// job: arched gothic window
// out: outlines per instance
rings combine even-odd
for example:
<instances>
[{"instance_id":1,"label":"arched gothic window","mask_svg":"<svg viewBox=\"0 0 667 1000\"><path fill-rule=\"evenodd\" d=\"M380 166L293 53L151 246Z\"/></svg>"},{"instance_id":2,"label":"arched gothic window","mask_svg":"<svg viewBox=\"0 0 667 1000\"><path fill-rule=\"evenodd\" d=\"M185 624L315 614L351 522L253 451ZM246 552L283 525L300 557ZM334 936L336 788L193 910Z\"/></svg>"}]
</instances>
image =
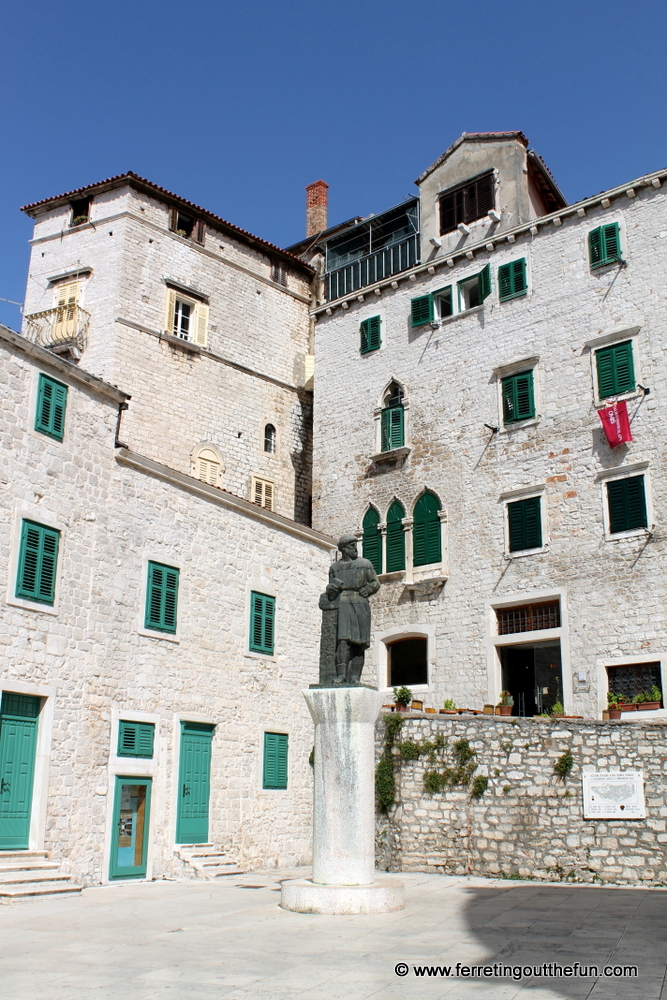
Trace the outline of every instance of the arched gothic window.
<instances>
[{"instance_id":1,"label":"arched gothic window","mask_svg":"<svg viewBox=\"0 0 667 1000\"><path fill-rule=\"evenodd\" d=\"M382 538L378 526L380 519L379 514L375 508L370 506L364 516L362 524L363 529L362 548L363 557L371 561L377 574L382 572Z\"/></svg>"},{"instance_id":2,"label":"arched gothic window","mask_svg":"<svg viewBox=\"0 0 667 1000\"><path fill-rule=\"evenodd\" d=\"M274 454L276 450L276 429L274 425L270 423L266 423L264 430L264 451L267 453Z\"/></svg>"},{"instance_id":3,"label":"arched gothic window","mask_svg":"<svg viewBox=\"0 0 667 1000\"><path fill-rule=\"evenodd\" d=\"M418 500L414 508L413 535L413 565L417 566L441 562L442 556L440 519L438 513L441 508L440 500L432 493L426 490Z\"/></svg>"},{"instance_id":4,"label":"arched gothic window","mask_svg":"<svg viewBox=\"0 0 667 1000\"><path fill-rule=\"evenodd\" d=\"M390 505L387 515L386 553L387 573L394 572L405 569L405 534L402 521L405 516L405 511L402 505L397 499Z\"/></svg>"}]
</instances>

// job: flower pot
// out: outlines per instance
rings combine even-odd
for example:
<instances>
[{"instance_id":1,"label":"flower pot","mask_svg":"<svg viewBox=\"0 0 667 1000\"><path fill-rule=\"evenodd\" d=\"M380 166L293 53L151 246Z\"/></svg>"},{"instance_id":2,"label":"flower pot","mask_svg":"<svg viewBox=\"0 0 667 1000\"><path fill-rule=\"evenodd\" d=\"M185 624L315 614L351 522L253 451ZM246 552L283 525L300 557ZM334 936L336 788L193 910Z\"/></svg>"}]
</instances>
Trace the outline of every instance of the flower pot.
<instances>
[{"instance_id":1,"label":"flower pot","mask_svg":"<svg viewBox=\"0 0 667 1000\"><path fill-rule=\"evenodd\" d=\"M640 711L654 711L659 709L662 703L658 702L654 702L650 701L648 702L644 702L637 705L637 709Z\"/></svg>"},{"instance_id":2,"label":"flower pot","mask_svg":"<svg viewBox=\"0 0 667 1000\"><path fill-rule=\"evenodd\" d=\"M512 710L513 706L507 705L498 706L498 712L500 716L512 716Z\"/></svg>"},{"instance_id":3,"label":"flower pot","mask_svg":"<svg viewBox=\"0 0 667 1000\"><path fill-rule=\"evenodd\" d=\"M439 714L452 715L458 715L458 710L439 709Z\"/></svg>"},{"instance_id":4,"label":"flower pot","mask_svg":"<svg viewBox=\"0 0 667 1000\"><path fill-rule=\"evenodd\" d=\"M609 708L608 713L609 719L621 719L621 710L617 708Z\"/></svg>"},{"instance_id":5,"label":"flower pot","mask_svg":"<svg viewBox=\"0 0 667 1000\"><path fill-rule=\"evenodd\" d=\"M409 706L407 704L395 703L395 710L401 712L406 712L409 710Z\"/></svg>"},{"instance_id":6,"label":"flower pot","mask_svg":"<svg viewBox=\"0 0 667 1000\"><path fill-rule=\"evenodd\" d=\"M432 714L436 714L436 709L428 707L425 710L426 713Z\"/></svg>"},{"instance_id":7,"label":"flower pot","mask_svg":"<svg viewBox=\"0 0 667 1000\"><path fill-rule=\"evenodd\" d=\"M423 711L423 704L424 704L422 700L413 700L411 704L412 710L419 711Z\"/></svg>"},{"instance_id":8,"label":"flower pot","mask_svg":"<svg viewBox=\"0 0 667 1000\"><path fill-rule=\"evenodd\" d=\"M637 711L637 705L633 703L623 704L620 706L620 710L624 713Z\"/></svg>"},{"instance_id":9,"label":"flower pot","mask_svg":"<svg viewBox=\"0 0 667 1000\"><path fill-rule=\"evenodd\" d=\"M483 708L483 714L490 715L494 715L495 710L495 706L491 705L485 704Z\"/></svg>"},{"instance_id":10,"label":"flower pot","mask_svg":"<svg viewBox=\"0 0 667 1000\"><path fill-rule=\"evenodd\" d=\"M609 720L610 716L608 708L607 710L603 710L602 715L602 719L605 720Z\"/></svg>"}]
</instances>

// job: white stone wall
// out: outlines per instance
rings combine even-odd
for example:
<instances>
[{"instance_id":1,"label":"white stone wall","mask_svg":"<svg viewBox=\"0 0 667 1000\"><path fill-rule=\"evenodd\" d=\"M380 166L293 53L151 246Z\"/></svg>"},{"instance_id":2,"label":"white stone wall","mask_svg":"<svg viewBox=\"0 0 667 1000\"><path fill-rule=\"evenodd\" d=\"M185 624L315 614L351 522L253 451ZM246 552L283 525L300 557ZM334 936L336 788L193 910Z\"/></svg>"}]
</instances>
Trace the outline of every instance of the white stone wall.
<instances>
[{"instance_id":1,"label":"white stone wall","mask_svg":"<svg viewBox=\"0 0 667 1000\"><path fill-rule=\"evenodd\" d=\"M606 698L605 666L631 659L667 662L667 624L662 593L666 570L663 541L666 511L664 398L667 391L666 339L662 290L667 270L667 203L663 191L650 186L586 212L517 236L513 245L503 241L491 252L481 247L472 260L461 255L450 268L441 258L430 275L424 267L414 277L397 275L397 288L365 293L365 301L319 311L316 327L314 449L314 525L334 535L360 528L364 512L372 502L384 517L393 498L401 499L408 516L424 487L436 492L447 515L449 577L440 596L410 595L404 578L389 580L373 600L375 634L431 631L432 676L426 704L441 705L443 697L476 708L499 694L500 666L493 645L493 603L560 597L564 618L561 638L566 710L598 717ZM597 417L590 340L618 330L637 331L637 382L652 389L646 398L639 389L628 400L634 441L611 451ZM608 539L605 535L602 472L645 462L654 533ZM476 274L490 262L493 292L481 307L443 322L439 329L411 327L409 300ZM543 488L546 547L542 553L507 560L503 494L526 487ZM406 390L408 458L402 468L373 466L370 459L377 451L374 414L391 379L397 379ZM538 420L503 428L498 368L528 359L525 367L534 367ZM618 221L626 265L590 271L586 238L591 228ZM498 299L498 266L525 256L530 289L526 297L500 303ZM382 349L364 356L359 353L359 322L378 313L382 318ZM495 435L484 424L501 428Z\"/></svg>"},{"instance_id":2,"label":"white stone wall","mask_svg":"<svg viewBox=\"0 0 667 1000\"><path fill-rule=\"evenodd\" d=\"M309 517L311 395L304 391L305 357L309 350L308 277L287 265L287 289L271 281L271 253L262 253L208 227L203 248L169 231L169 206L127 186L96 196L91 205L91 224L69 231L70 208L66 205L37 218L25 307L26 315L54 307L57 291L49 279L80 268L91 269L81 280L81 306L91 314L87 344L80 363L86 369L115 385L123 385L134 401L123 423L124 440L134 449L189 474L194 450L206 441L219 450L224 468L220 486L249 499L252 475L275 481L275 511L303 522ZM209 298L208 344L205 352L192 352L157 339L165 329L168 281L191 288ZM264 424L273 422L278 432L278 450L271 456L263 451Z\"/></svg>"},{"instance_id":3,"label":"white stone wall","mask_svg":"<svg viewBox=\"0 0 667 1000\"><path fill-rule=\"evenodd\" d=\"M179 719L214 722L210 840L228 849L230 858L246 866L303 863L310 852L312 726L301 691L318 678L320 612L316 600L327 578L330 550L326 540L301 527L302 536L269 521L255 507L245 513L117 461L113 450L117 403L66 374L28 356L3 342L2 388L9 401L3 435L6 489L0 506L1 686L4 690L55 690L45 827L30 846L47 849L88 884L107 878L113 773L136 773L136 761L114 759L118 718L143 712L156 722L156 757L148 766L154 780L148 875L156 878L173 871ZM24 515L62 530L56 607L33 610L13 604L18 524ZM146 562L150 559L180 568L178 639L144 634ZM69 384L64 442L60 443L34 431L34 393L39 370ZM256 590L276 596L276 646L273 658L248 653L249 591ZM262 790L263 731L289 732L289 777L287 791ZM34 812L43 810L45 790L36 786Z\"/></svg>"}]
</instances>

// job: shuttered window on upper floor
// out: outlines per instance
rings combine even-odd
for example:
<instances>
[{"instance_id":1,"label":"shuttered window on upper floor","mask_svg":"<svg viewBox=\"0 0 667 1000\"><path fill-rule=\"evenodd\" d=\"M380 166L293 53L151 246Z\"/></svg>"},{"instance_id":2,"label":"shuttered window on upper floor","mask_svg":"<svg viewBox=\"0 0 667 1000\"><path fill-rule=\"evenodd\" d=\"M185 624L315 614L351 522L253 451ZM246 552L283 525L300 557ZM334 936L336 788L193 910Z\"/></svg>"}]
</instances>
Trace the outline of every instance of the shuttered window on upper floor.
<instances>
[{"instance_id":1,"label":"shuttered window on upper floor","mask_svg":"<svg viewBox=\"0 0 667 1000\"><path fill-rule=\"evenodd\" d=\"M154 562L148 562L148 572L145 617L145 628L170 633L177 633L177 613L179 578L179 569Z\"/></svg>"},{"instance_id":2,"label":"shuttered window on upper floor","mask_svg":"<svg viewBox=\"0 0 667 1000\"><path fill-rule=\"evenodd\" d=\"M406 569L405 552L405 533L403 522L405 511L401 503L397 499L391 504L387 513L386 541L387 555L387 573L399 571Z\"/></svg>"},{"instance_id":3,"label":"shuttered window on upper floor","mask_svg":"<svg viewBox=\"0 0 667 1000\"><path fill-rule=\"evenodd\" d=\"M252 591L251 595L249 649L252 651L272 655L274 651L275 629L275 597Z\"/></svg>"},{"instance_id":4,"label":"shuttered window on upper floor","mask_svg":"<svg viewBox=\"0 0 667 1000\"><path fill-rule=\"evenodd\" d=\"M274 510L274 482L253 475L251 489L251 501L259 506L264 508L270 511Z\"/></svg>"},{"instance_id":5,"label":"shuttered window on upper floor","mask_svg":"<svg viewBox=\"0 0 667 1000\"><path fill-rule=\"evenodd\" d=\"M599 398L604 398L632 391L636 388L634 369L632 341L627 341L597 350L595 354Z\"/></svg>"},{"instance_id":6,"label":"shuttered window on upper floor","mask_svg":"<svg viewBox=\"0 0 667 1000\"><path fill-rule=\"evenodd\" d=\"M381 345L381 316L373 316L362 321L360 325L360 354L366 354L379 349Z\"/></svg>"},{"instance_id":7,"label":"shuttered window on upper floor","mask_svg":"<svg viewBox=\"0 0 667 1000\"><path fill-rule=\"evenodd\" d=\"M504 301L519 297L527 294L526 259L520 259L501 265L498 270L499 300Z\"/></svg>"},{"instance_id":8,"label":"shuttered window on upper floor","mask_svg":"<svg viewBox=\"0 0 667 1000\"><path fill-rule=\"evenodd\" d=\"M119 725L117 755L121 756L145 758L152 758L154 753L154 740L155 728L154 724L134 722L120 720Z\"/></svg>"},{"instance_id":9,"label":"shuttered window on upper floor","mask_svg":"<svg viewBox=\"0 0 667 1000\"><path fill-rule=\"evenodd\" d=\"M519 373L502 378L503 421L507 424L535 417L533 370Z\"/></svg>"},{"instance_id":10,"label":"shuttered window on upper floor","mask_svg":"<svg viewBox=\"0 0 667 1000\"><path fill-rule=\"evenodd\" d=\"M165 332L170 335L203 348L207 346L209 316L209 306L204 302L189 298L173 289L168 289L167 304L165 318Z\"/></svg>"},{"instance_id":11,"label":"shuttered window on upper floor","mask_svg":"<svg viewBox=\"0 0 667 1000\"><path fill-rule=\"evenodd\" d=\"M28 520L22 520L16 587L16 596L52 606L55 598L55 587L60 531Z\"/></svg>"},{"instance_id":12,"label":"shuttered window on upper floor","mask_svg":"<svg viewBox=\"0 0 667 1000\"><path fill-rule=\"evenodd\" d=\"M640 528L644 528L648 526L644 475L640 475L617 480L613 480L607 483L607 493L609 517L609 531L613 534Z\"/></svg>"},{"instance_id":13,"label":"shuttered window on upper floor","mask_svg":"<svg viewBox=\"0 0 667 1000\"><path fill-rule=\"evenodd\" d=\"M413 517L413 566L418 566L441 562L442 557L441 538L441 524L439 514L441 507L439 500L433 493L427 491L420 497L415 506Z\"/></svg>"},{"instance_id":14,"label":"shuttered window on upper floor","mask_svg":"<svg viewBox=\"0 0 667 1000\"><path fill-rule=\"evenodd\" d=\"M34 429L59 441L63 441L67 395L67 386L41 373L39 377Z\"/></svg>"},{"instance_id":15,"label":"shuttered window on upper floor","mask_svg":"<svg viewBox=\"0 0 667 1000\"><path fill-rule=\"evenodd\" d=\"M597 228L589 232L588 240L590 268L594 269L610 263L621 261L622 257L620 234L618 223L612 223Z\"/></svg>"},{"instance_id":16,"label":"shuttered window on upper floor","mask_svg":"<svg viewBox=\"0 0 667 1000\"><path fill-rule=\"evenodd\" d=\"M541 496L534 496L507 504L509 551L514 552L542 547Z\"/></svg>"},{"instance_id":17,"label":"shuttered window on upper floor","mask_svg":"<svg viewBox=\"0 0 667 1000\"><path fill-rule=\"evenodd\" d=\"M372 505L366 512L363 519L362 553L363 557L369 560L378 574L382 573L382 537L379 530L380 517L378 512Z\"/></svg>"},{"instance_id":18,"label":"shuttered window on upper floor","mask_svg":"<svg viewBox=\"0 0 667 1000\"><path fill-rule=\"evenodd\" d=\"M495 207L494 184L494 175L492 171L472 179L458 187L444 193L439 197L440 235L453 231L461 223L467 224L485 216L489 211Z\"/></svg>"},{"instance_id":19,"label":"shuttered window on upper floor","mask_svg":"<svg viewBox=\"0 0 667 1000\"><path fill-rule=\"evenodd\" d=\"M381 415L381 451L385 452L400 448L404 446L404 409L402 405L400 406L394 406L383 409Z\"/></svg>"},{"instance_id":20,"label":"shuttered window on upper floor","mask_svg":"<svg viewBox=\"0 0 667 1000\"><path fill-rule=\"evenodd\" d=\"M282 733L274 733L264 732L264 741L263 782L263 789L286 789L288 774L288 734Z\"/></svg>"}]
</instances>

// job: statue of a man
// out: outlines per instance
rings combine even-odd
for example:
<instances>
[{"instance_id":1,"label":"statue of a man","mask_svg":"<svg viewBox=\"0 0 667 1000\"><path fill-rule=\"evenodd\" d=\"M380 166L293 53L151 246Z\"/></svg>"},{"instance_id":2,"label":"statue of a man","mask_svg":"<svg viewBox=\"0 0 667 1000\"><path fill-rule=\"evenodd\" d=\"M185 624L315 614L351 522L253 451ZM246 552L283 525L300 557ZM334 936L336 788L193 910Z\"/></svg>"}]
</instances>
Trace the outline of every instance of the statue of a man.
<instances>
[{"instance_id":1,"label":"statue of a man","mask_svg":"<svg viewBox=\"0 0 667 1000\"><path fill-rule=\"evenodd\" d=\"M337 546L343 556L330 567L326 598L337 606L336 650L335 659L336 675L334 679L334 685L359 685L364 662L364 654L370 643L371 617L368 597L379 591L380 583L370 560L358 556L356 536L348 534L341 537Z\"/></svg>"}]
</instances>

